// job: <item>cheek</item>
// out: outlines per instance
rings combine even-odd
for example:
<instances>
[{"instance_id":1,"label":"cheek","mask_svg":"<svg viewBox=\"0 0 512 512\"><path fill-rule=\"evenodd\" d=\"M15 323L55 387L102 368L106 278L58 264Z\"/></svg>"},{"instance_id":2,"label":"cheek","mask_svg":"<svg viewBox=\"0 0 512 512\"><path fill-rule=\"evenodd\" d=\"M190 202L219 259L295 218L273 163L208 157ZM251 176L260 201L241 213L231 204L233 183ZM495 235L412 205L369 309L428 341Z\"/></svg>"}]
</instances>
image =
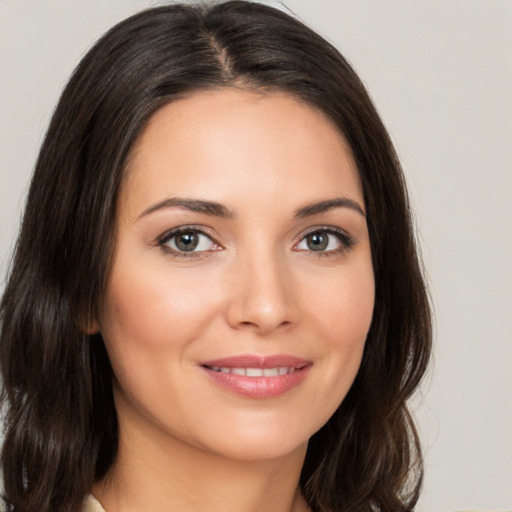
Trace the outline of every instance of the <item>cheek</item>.
<instances>
[{"instance_id":1,"label":"cheek","mask_svg":"<svg viewBox=\"0 0 512 512\"><path fill-rule=\"evenodd\" d=\"M333 412L339 405L348 391L359 369L367 335L372 321L375 294L373 274L370 266L363 272L356 272L341 276L339 280L331 282L328 293L320 294L313 298L311 307L315 314L315 327L325 342L323 356L325 377L330 387Z\"/></svg>"},{"instance_id":2,"label":"cheek","mask_svg":"<svg viewBox=\"0 0 512 512\"><path fill-rule=\"evenodd\" d=\"M196 397L187 395L191 390L181 388L174 377L190 371L189 361L194 350L194 344L218 309L218 294L205 290L204 275L190 273L170 272L167 263L152 265L132 264L128 258L122 264L118 261L112 272L102 316L100 320L100 328L119 387L132 403L136 403L140 409L155 412L163 409L159 390L167 389L166 401L172 395L172 399L178 401L186 398L191 404ZM173 395L171 389L180 389L180 395Z\"/></svg>"},{"instance_id":3,"label":"cheek","mask_svg":"<svg viewBox=\"0 0 512 512\"><path fill-rule=\"evenodd\" d=\"M318 289L310 301L310 308L314 313L318 321L318 328L324 329L325 336L336 345L343 344L351 345L351 341L358 344L365 340L372 320L375 292L374 278L371 265L366 265L356 271L351 269L326 282L322 290Z\"/></svg>"},{"instance_id":4,"label":"cheek","mask_svg":"<svg viewBox=\"0 0 512 512\"><path fill-rule=\"evenodd\" d=\"M123 340L123 343L139 344L161 348L168 345L172 350L171 340L183 340L184 343L202 329L217 309L216 299L217 295L209 289L208 282L203 279L200 273L189 273L169 272L165 265L146 268L144 272L127 265L114 270L111 277L102 324L102 331L107 340Z\"/></svg>"}]
</instances>

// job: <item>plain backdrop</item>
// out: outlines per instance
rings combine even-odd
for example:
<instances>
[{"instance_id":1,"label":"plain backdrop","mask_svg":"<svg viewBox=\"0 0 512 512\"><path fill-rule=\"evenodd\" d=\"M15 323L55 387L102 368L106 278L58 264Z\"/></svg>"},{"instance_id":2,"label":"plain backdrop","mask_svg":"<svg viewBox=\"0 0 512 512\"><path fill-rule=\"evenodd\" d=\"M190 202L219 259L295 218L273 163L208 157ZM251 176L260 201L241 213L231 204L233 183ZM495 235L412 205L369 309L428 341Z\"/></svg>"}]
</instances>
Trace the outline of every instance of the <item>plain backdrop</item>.
<instances>
[{"instance_id":1,"label":"plain backdrop","mask_svg":"<svg viewBox=\"0 0 512 512\"><path fill-rule=\"evenodd\" d=\"M512 201L512 19L512 0L287 0L287 5L295 14L335 44L352 63L368 87L396 145L409 182L436 313L435 364L415 405L424 442L427 474L419 512L471 509L512 510ZM158 2L139 0L0 0L0 292L2 288L32 169L50 115L69 74L92 42L114 23L135 12Z\"/></svg>"}]
</instances>

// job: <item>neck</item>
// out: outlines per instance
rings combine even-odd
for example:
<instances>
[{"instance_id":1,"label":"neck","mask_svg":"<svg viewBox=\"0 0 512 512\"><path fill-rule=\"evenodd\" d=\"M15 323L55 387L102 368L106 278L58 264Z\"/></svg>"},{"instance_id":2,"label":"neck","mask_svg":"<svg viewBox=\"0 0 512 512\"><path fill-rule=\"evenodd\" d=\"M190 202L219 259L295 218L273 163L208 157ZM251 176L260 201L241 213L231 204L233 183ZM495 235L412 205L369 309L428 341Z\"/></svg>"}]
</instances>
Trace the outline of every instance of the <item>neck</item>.
<instances>
[{"instance_id":1,"label":"neck","mask_svg":"<svg viewBox=\"0 0 512 512\"><path fill-rule=\"evenodd\" d=\"M154 431L150 433L127 427L121 429L118 454L112 469L104 479L95 484L93 492L107 512L133 512L142 510L153 512L185 511L190 512L223 512L227 510L235 512L304 512L309 510L299 490L299 478L307 446L302 446L293 453L271 460L233 460L177 440L168 434Z\"/></svg>"}]
</instances>

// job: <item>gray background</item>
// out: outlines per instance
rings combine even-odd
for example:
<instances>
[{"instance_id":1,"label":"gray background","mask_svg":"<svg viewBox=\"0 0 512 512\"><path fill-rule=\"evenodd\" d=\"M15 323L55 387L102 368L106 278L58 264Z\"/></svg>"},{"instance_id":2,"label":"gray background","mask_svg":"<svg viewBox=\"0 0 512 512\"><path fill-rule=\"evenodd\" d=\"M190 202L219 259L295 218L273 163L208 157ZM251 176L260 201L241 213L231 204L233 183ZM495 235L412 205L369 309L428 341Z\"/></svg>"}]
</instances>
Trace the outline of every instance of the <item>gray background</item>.
<instances>
[{"instance_id":1,"label":"gray background","mask_svg":"<svg viewBox=\"0 0 512 512\"><path fill-rule=\"evenodd\" d=\"M408 178L436 310L436 364L415 405L425 448L427 476L419 512L431 512L469 508L512 509L512 207L509 198L512 191L512 0L287 0L287 5L301 18L333 42L352 63L366 83L395 142ZM68 75L91 43L115 22L140 9L158 3L140 0L0 0L0 276L1 292L31 170L50 115Z\"/></svg>"}]
</instances>

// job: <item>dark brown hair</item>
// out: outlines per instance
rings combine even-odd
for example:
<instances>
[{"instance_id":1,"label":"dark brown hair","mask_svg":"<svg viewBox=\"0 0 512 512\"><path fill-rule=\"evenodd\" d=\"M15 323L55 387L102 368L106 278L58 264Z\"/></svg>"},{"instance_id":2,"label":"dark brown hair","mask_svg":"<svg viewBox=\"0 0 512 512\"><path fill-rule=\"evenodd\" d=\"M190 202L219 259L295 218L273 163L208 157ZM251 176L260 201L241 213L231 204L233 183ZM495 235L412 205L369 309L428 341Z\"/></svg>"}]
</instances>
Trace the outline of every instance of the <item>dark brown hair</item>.
<instances>
[{"instance_id":1,"label":"dark brown hair","mask_svg":"<svg viewBox=\"0 0 512 512\"><path fill-rule=\"evenodd\" d=\"M106 286L114 244L117 196L129 153L151 115L163 105L196 90L235 86L252 90L286 92L324 112L334 122L349 145L363 184L376 287L374 314L360 370L344 402L323 428L311 438L300 482L306 500L315 512L411 511L418 498L422 472L420 445L406 403L426 370L431 348L429 304L416 250L407 195L401 168L387 133L359 78L335 48L300 22L276 9L236 0L207 7L172 5L147 10L118 24L95 44L78 66L65 89L51 121L36 166L12 266L1 305L0 357L6 418L2 463L6 506L16 512L77 512L95 480L105 475L115 459L117 447L117 419L112 396L111 367L100 335L86 336L84 326L97 315Z\"/></svg>"}]
</instances>

